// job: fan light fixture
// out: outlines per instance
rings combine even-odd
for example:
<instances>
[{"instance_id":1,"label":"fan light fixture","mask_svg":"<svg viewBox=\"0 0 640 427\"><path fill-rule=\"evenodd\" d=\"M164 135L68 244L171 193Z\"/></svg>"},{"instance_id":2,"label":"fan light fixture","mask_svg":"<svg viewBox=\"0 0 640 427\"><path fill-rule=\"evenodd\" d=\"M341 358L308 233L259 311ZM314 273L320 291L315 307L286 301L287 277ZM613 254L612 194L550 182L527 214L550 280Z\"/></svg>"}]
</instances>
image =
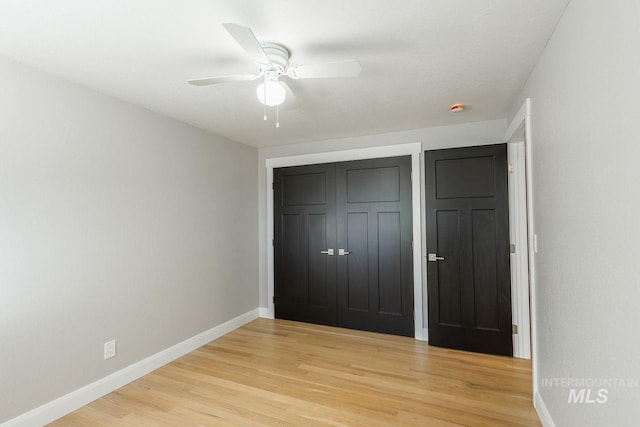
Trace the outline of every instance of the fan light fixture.
<instances>
[{"instance_id":1,"label":"fan light fixture","mask_svg":"<svg viewBox=\"0 0 640 427\"><path fill-rule=\"evenodd\" d=\"M259 102L265 105L270 106L276 106L280 105L284 102L286 94L285 88L276 80L266 80L258 86L256 91Z\"/></svg>"}]
</instances>

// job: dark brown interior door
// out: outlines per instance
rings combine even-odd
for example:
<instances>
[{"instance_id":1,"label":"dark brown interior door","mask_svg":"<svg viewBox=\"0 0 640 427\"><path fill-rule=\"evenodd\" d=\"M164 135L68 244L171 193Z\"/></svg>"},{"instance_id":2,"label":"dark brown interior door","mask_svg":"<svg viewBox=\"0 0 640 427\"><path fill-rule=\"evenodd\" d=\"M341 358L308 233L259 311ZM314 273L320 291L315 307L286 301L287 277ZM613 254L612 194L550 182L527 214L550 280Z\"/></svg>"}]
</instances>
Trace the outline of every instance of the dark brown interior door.
<instances>
[{"instance_id":1,"label":"dark brown interior door","mask_svg":"<svg viewBox=\"0 0 640 427\"><path fill-rule=\"evenodd\" d=\"M512 356L511 306L508 219L507 156L506 144L430 151L425 152L427 240L428 337L429 345L493 354Z\"/></svg>"},{"instance_id":2,"label":"dark brown interior door","mask_svg":"<svg viewBox=\"0 0 640 427\"><path fill-rule=\"evenodd\" d=\"M411 157L396 157L381 159L340 163L336 168L337 193L338 291L338 314L339 326L409 336L414 336L413 301L411 182ZM340 255L340 249L344 249L348 254Z\"/></svg>"},{"instance_id":3,"label":"dark brown interior door","mask_svg":"<svg viewBox=\"0 0 640 427\"><path fill-rule=\"evenodd\" d=\"M336 256L331 254L329 248L336 248L335 165L330 164L274 169L274 222L275 284L275 314L277 318L331 325L336 325Z\"/></svg>"},{"instance_id":4,"label":"dark brown interior door","mask_svg":"<svg viewBox=\"0 0 640 427\"><path fill-rule=\"evenodd\" d=\"M414 336L413 303L411 177L411 157L391 158L274 169L274 192L275 316L279 318L409 336Z\"/></svg>"}]
</instances>

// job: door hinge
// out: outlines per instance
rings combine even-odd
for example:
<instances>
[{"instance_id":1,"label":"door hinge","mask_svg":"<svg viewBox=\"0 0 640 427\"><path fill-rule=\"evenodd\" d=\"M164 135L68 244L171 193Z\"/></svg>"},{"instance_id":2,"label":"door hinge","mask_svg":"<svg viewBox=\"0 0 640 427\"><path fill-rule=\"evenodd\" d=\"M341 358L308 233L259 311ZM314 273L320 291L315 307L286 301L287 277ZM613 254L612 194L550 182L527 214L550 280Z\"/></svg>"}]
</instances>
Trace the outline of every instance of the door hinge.
<instances>
[{"instance_id":1,"label":"door hinge","mask_svg":"<svg viewBox=\"0 0 640 427\"><path fill-rule=\"evenodd\" d=\"M411 244L411 249L413 252L414 248L414 242L412 239Z\"/></svg>"},{"instance_id":2,"label":"door hinge","mask_svg":"<svg viewBox=\"0 0 640 427\"><path fill-rule=\"evenodd\" d=\"M509 163L508 166L508 172L509 174L513 174L514 172L514 167L513 163Z\"/></svg>"},{"instance_id":3,"label":"door hinge","mask_svg":"<svg viewBox=\"0 0 640 427\"><path fill-rule=\"evenodd\" d=\"M275 182L272 182L272 190L276 189L275 188Z\"/></svg>"},{"instance_id":4,"label":"door hinge","mask_svg":"<svg viewBox=\"0 0 640 427\"><path fill-rule=\"evenodd\" d=\"M510 253L515 254L516 252L516 245L512 243L508 246L510 246Z\"/></svg>"},{"instance_id":5,"label":"door hinge","mask_svg":"<svg viewBox=\"0 0 640 427\"><path fill-rule=\"evenodd\" d=\"M273 304L275 304L276 300L275 298L275 294L272 299Z\"/></svg>"},{"instance_id":6,"label":"door hinge","mask_svg":"<svg viewBox=\"0 0 640 427\"><path fill-rule=\"evenodd\" d=\"M272 239L272 247L276 246L275 245L275 239Z\"/></svg>"},{"instance_id":7,"label":"door hinge","mask_svg":"<svg viewBox=\"0 0 640 427\"><path fill-rule=\"evenodd\" d=\"M518 329L517 325L512 325L512 334L518 334Z\"/></svg>"}]
</instances>

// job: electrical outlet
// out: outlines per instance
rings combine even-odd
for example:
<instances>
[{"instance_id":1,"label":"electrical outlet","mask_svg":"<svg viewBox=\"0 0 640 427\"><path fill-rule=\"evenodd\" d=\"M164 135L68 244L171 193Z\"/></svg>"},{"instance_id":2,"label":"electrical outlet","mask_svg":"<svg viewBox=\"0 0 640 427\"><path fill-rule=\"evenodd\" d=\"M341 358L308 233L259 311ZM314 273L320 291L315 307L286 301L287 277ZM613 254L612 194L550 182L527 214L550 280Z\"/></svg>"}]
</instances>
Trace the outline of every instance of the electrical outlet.
<instances>
[{"instance_id":1,"label":"electrical outlet","mask_svg":"<svg viewBox=\"0 0 640 427\"><path fill-rule=\"evenodd\" d=\"M115 356L116 354L116 340L112 340L107 342L104 345L104 359L106 360Z\"/></svg>"}]
</instances>

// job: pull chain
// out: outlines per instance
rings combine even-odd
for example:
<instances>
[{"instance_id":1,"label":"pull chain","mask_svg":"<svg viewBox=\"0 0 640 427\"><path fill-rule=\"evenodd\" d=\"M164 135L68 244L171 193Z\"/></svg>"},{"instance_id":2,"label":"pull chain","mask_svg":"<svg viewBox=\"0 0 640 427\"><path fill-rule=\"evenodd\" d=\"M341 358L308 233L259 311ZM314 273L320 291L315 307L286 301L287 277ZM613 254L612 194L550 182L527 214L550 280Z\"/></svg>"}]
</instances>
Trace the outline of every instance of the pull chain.
<instances>
[{"instance_id":1,"label":"pull chain","mask_svg":"<svg viewBox=\"0 0 640 427\"><path fill-rule=\"evenodd\" d=\"M265 75L263 87L264 91L264 108L263 121L267 121L268 116L267 112L268 110L268 106L266 102L267 98L267 76ZM280 106L276 105L276 128L280 128L279 119L279 107Z\"/></svg>"},{"instance_id":2,"label":"pull chain","mask_svg":"<svg viewBox=\"0 0 640 427\"><path fill-rule=\"evenodd\" d=\"M266 77L265 75L264 93L265 104L264 105L264 121L267 121L267 107L266 103L267 95L266 81Z\"/></svg>"}]
</instances>

